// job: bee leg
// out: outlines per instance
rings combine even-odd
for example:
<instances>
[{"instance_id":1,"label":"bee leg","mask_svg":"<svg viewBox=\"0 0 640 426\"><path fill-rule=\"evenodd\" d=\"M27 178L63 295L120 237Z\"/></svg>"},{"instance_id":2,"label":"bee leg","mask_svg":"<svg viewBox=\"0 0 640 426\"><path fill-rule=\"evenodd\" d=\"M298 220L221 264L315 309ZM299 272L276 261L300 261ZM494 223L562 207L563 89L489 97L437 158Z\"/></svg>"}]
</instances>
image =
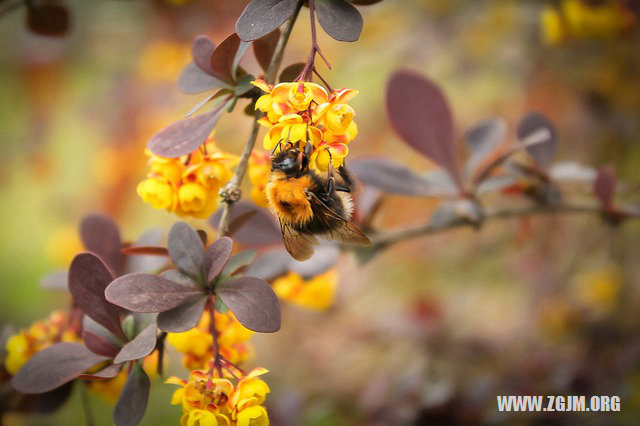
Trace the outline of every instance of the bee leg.
<instances>
[{"instance_id":1,"label":"bee leg","mask_svg":"<svg viewBox=\"0 0 640 426\"><path fill-rule=\"evenodd\" d=\"M351 188L347 186L341 185L335 185L335 190L337 191L350 193L351 192Z\"/></svg>"},{"instance_id":2,"label":"bee leg","mask_svg":"<svg viewBox=\"0 0 640 426\"><path fill-rule=\"evenodd\" d=\"M312 144L308 141L307 141L303 151L304 155L302 156L301 167L301 171L303 172L307 170L309 165L309 159L311 152L313 148Z\"/></svg>"},{"instance_id":3,"label":"bee leg","mask_svg":"<svg viewBox=\"0 0 640 426\"><path fill-rule=\"evenodd\" d=\"M344 181L347 188L349 188L349 191L344 191L346 192L350 192L350 189L354 187L354 183L350 175L344 165L342 165L338 168L338 172L341 177Z\"/></svg>"},{"instance_id":4,"label":"bee leg","mask_svg":"<svg viewBox=\"0 0 640 426\"><path fill-rule=\"evenodd\" d=\"M328 179L326 195L328 199L334 191L335 189L335 185L334 170L333 168L331 152L327 150L329 154L330 160L329 158L328 171Z\"/></svg>"}]
</instances>

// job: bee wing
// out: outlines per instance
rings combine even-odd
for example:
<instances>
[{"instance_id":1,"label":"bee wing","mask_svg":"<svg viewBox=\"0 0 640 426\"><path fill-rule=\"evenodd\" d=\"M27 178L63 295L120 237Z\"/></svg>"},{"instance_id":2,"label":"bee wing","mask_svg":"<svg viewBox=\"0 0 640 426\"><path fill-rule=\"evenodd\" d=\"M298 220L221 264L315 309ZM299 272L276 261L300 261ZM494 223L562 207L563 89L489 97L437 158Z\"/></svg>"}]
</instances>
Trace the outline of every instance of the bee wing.
<instances>
[{"instance_id":1,"label":"bee wing","mask_svg":"<svg viewBox=\"0 0 640 426\"><path fill-rule=\"evenodd\" d=\"M313 245L318 245L318 240L314 235L310 234L301 233L290 226L280 221L281 230L283 237L285 247L294 259L301 261L307 260L313 255L314 251Z\"/></svg>"},{"instance_id":2,"label":"bee wing","mask_svg":"<svg viewBox=\"0 0 640 426\"><path fill-rule=\"evenodd\" d=\"M357 226L340 216L332 210L320 199L314 194L314 193L310 192L310 202L314 211L317 212L315 215L318 220L322 220L323 217L329 217L337 221L338 226L326 226L330 230L322 234L323 238L330 240L336 240L348 244L353 244L368 245L372 242L362 232Z\"/></svg>"}]
</instances>

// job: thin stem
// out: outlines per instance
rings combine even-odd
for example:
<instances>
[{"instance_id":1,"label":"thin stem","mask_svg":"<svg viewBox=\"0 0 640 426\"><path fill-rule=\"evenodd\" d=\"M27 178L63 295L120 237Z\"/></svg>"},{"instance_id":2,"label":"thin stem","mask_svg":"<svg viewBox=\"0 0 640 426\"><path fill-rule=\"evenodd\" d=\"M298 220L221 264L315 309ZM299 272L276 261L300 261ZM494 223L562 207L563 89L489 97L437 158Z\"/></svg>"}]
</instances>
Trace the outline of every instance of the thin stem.
<instances>
[{"instance_id":1,"label":"thin stem","mask_svg":"<svg viewBox=\"0 0 640 426\"><path fill-rule=\"evenodd\" d=\"M296 81L311 81L314 72L319 76L315 68L315 57L318 53L329 69L331 69L331 65L327 59L322 53L317 40L316 24L315 19L315 0L309 0L310 20L312 44L312 48L305 65L299 76L296 79ZM321 78L323 82L325 81Z\"/></svg>"},{"instance_id":2,"label":"thin stem","mask_svg":"<svg viewBox=\"0 0 640 426\"><path fill-rule=\"evenodd\" d=\"M219 237L225 236L228 231L229 221L234 202L239 201L239 186L243 180L251 153L255 144L260 126L258 122L262 115L261 111L256 111L253 124L252 129L236 169L234 175L228 185L223 189L224 205L218 229L218 233ZM303 0L299 0L296 9L285 25L279 39L265 75L265 81L269 84L275 83L277 73L281 64L285 48L291 34L293 27L303 3Z\"/></svg>"},{"instance_id":3,"label":"thin stem","mask_svg":"<svg viewBox=\"0 0 640 426\"><path fill-rule=\"evenodd\" d=\"M493 212L488 213L484 219L483 223L494 220L535 215L564 213L580 214L589 213L602 214L602 209L598 206L562 204L555 205L536 205L522 208L497 210ZM425 235L434 234L456 228L472 225L472 223L462 220L456 220L444 226L436 226L428 224L380 233L372 239L372 249L382 248L409 239Z\"/></svg>"},{"instance_id":4,"label":"thin stem","mask_svg":"<svg viewBox=\"0 0 640 426\"><path fill-rule=\"evenodd\" d=\"M83 409L85 420L87 426L92 426L95 424L93 415L91 407L88 393L85 385L80 386L81 402Z\"/></svg>"},{"instance_id":5,"label":"thin stem","mask_svg":"<svg viewBox=\"0 0 640 426\"><path fill-rule=\"evenodd\" d=\"M156 347L158 351L157 373L161 378L163 375L163 366L164 358L165 340L167 336L167 332L162 332L157 340Z\"/></svg>"},{"instance_id":6,"label":"thin stem","mask_svg":"<svg viewBox=\"0 0 640 426\"><path fill-rule=\"evenodd\" d=\"M217 370L219 377L223 377L221 361L221 355L219 350L219 346L217 330L215 324L215 297L216 296L212 295L208 303L210 315L210 329L212 337L214 354L213 362L209 371L209 375L212 376L215 368Z\"/></svg>"}]
</instances>

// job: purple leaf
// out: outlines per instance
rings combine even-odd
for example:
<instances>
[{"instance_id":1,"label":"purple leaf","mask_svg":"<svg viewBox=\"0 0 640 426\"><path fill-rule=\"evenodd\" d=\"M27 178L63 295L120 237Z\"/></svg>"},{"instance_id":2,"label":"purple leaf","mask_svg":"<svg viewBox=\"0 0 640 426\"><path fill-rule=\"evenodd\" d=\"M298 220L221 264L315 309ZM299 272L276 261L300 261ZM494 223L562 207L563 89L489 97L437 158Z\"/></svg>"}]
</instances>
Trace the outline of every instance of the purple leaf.
<instances>
[{"instance_id":1,"label":"purple leaf","mask_svg":"<svg viewBox=\"0 0 640 426\"><path fill-rule=\"evenodd\" d=\"M214 242L208 249L205 256L205 268L207 272L207 282L213 281L222 271L230 258L233 246L233 241L227 237L222 237Z\"/></svg>"},{"instance_id":2,"label":"purple leaf","mask_svg":"<svg viewBox=\"0 0 640 426\"><path fill-rule=\"evenodd\" d=\"M533 112L526 115L519 124L517 130L517 134L518 138L521 143L530 143L531 145L526 147L526 151L532 156L538 168L543 171L547 171L551 165L555 153L557 148L557 133L554 126L546 117L537 112Z\"/></svg>"},{"instance_id":3,"label":"purple leaf","mask_svg":"<svg viewBox=\"0 0 640 426\"><path fill-rule=\"evenodd\" d=\"M315 5L318 21L327 34L338 41L352 42L358 40L363 27L363 19L359 11L352 5L344 0L316 0Z\"/></svg>"},{"instance_id":4,"label":"purple leaf","mask_svg":"<svg viewBox=\"0 0 640 426\"><path fill-rule=\"evenodd\" d=\"M87 330L83 330L82 337L85 345L89 350L98 355L104 356L109 358L113 358L119 353L119 348L117 347L106 338Z\"/></svg>"},{"instance_id":5,"label":"purple leaf","mask_svg":"<svg viewBox=\"0 0 640 426\"><path fill-rule=\"evenodd\" d=\"M233 235L233 239L238 243L248 246L265 246L269 245L282 244L282 234L272 215L266 209L258 208L254 205L247 202L241 201L235 205L230 218L230 223L234 223L244 215L250 212L256 213L240 227ZM209 224L216 229L220 220L221 210L209 218Z\"/></svg>"},{"instance_id":6,"label":"purple leaf","mask_svg":"<svg viewBox=\"0 0 640 426\"><path fill-rule=\"evenodd\" d=\"M266 280L270 280L284 274L284 273L288 271L288 268L291 263L291 259L287 251L283 248L274 248L266 251L255 259L256 260L247 268L246 275L254 276Z\"/></svg>"},{"instance_id":7,"label":"purple leaf","mask_svg":"<svg viewBox=\"0 0 640 426\"><path fill-rule=\"evenodd\" d=\"M489 118L477 124L465 133L464 137L471 150L471 155L467 164L467 169L468 173L472 173L475 168L479 165L493 152L500 146L505 139L507 128L507 124L503 119L497 118Z\"/></svg>"},{"instance_id":8,"label":"purple leaf","mask_svg":"<svg viewBox=\"0 0 640 426\"><path fill-rule=\"evenodd\" d=\"M191 52L194 64L203 71L213 76L214 74L211 68L211 57L216 47L215 43L207 36L203 35L199 35L193 40Z\"/></svg>"},{"instance_id":9,"label":"purple leaf","mask_svg":"<svg viewBox=\"0 0 640 426\"><path fill-rule=\"evenodd\" d=\"M36 353L16 374L12 380L13 387L20 392L30 394L38 394L50 391L72 380L82 373L99 363L108 360L107 357L96 355L80 343L59 343L50 346Z\"/></svg>"},{"instance_id":10,"label":"purple leaf","mask_svg":"<svg viewBox=\"0 0 640 426\"><path fill-rule=\"evenodd\" d=\"M301 73L305 66L305 63L294 63L284 68L281 72L278 79L279 82L288 82L292 81L298 77Z\"/></svg>"},{"instance_id":11,"label":"purple leaf","mask_svg":"<svg viewBox=\"0 0 640 426\"><path fill-rule=\"evenodd\" d=\"M124 337L120 322L121 309L108 302L105 297L105 290L113 279L112 274L98 257L90 253L81 253L74 258L71 264L69 272L69 290L76 304L83 313L119 337Z\"/></svg>"},{"instance_id":12,"label":"purple leaf","mask_svg":"<svg viewBox=\"0 0 640 426\"><path fill-rule=\"evenodd\" d=\"M220 297L222 301L235 315L240 322L247 328L254 331L266 333L278 331L280 329L281 313L279 301L276 295L268 283L261 279L254 277L247 277L245 276L225 282L216 286L215 291L216 295Z\"/></svg>"},{"instance_id":13,"label":"purple leaf","mask_svg":"<svg viewBox=\"0 0 640 426\"><path fill-rule=\"evenodd\" d=\"M381 157L371 157L359 159L351 163L350 169L363 184L372 186L380 189L386 192L405 195L430 197L431 196L440 196L448 193L451 186L450 179L446 184L439 185L437 181L433 181L417 174L409 168Z\"/></svg>"},{"instance_id":14,"label":"purple leaf","mask_svg":"<svg viewBox=\"0 0 640 426\"><path fill-rule=\"evenodd\" d=\"M115 358L113 362L117 364L139 359L143 358L150 354L155 349L156 341L156 335L157 327L155 322L153 322L144 329L130 341L123 346Z\"/></svg>"},{"instance_id":15,"label":"purple leaf","mask_svg":"<svg viewBox=\"0 0 640 426\"><path fill-rule=\"evenodd\" d=\"M390 77L387 88L386 97L387 112L392 125L405 142L449 172L458 186L461 187L461 180L457 162L454 134L453 118L447 101L441 89L433 82L416 73L408 71L397 71Z\"/></svg>"},{"instance_id":16,"label":"purple leaf","mask_svg":"<svg viewBox=\"0 0 640 426\"><path fill-rule=\"evenodd\" d=\"M159 313L157 319L158 327L162 330L168 332L177 333L187 331L191 329L197 325L203 313L208 296L204 294L192 297L192 298L180 305L170 310Z\"/></svg>"},{"instance_id":17,"label":"purple leaf","mask_svg":"<svg viewBox=\"0 0 640 426\"><path fill-rule=\"evenodd\" d=\"M269 66L280 36L280 30L276 28L276 29L265 35L257 39L253 43L253 51L257 61L261 68L266 72Z\"/></svg>"},{"instance_id":18,"label":"purple leaf","mask_svg":"<svg viewBox=\"0 0 640 426\"><path fill-rule=\"evenodd\" d=\"M236 31L239 37L244 41L253 41L271 32L280 26L295 12L297 5L297 0L252 0L246 7L240 16L236 23Z\"/></svg>"},{"instance_id":19,"label":"purple leaf","mask_svg":"<svg viewBox=\"0 0 640 426\"><path fill-rule=\"evenodd\" d=\"M598 173L593 185L593 189L594 193L599 200L602 206L606 210L614 210L614 199L616 187L616 178L614 170L610 167L605 167L598 170Z\"/></svg>"},{"instance_id":20,"label":"purple leaf","mask_svg":"<svg viewBox=\"0 0 640 426\"><path fill-rule=\"evenodd\" d=\"M235 68L237 65L236 57L241 47L241 41L237 34L233 33L226 38L217 46L212 55L210 60L210 64L214 77L218 78L232 85L235 85ZM248 46L243 46L245 51Z\"/></svg>"},{"instance_id":21,"label":"purple leaf","mask_svg":"<svg viewBox=\"0 0 640 426\"><path fill-rule=\"evenodd\" d=\"M120 233L117 225L110 217L100 214L93 214L84 217L80 224L80 233L81 239L86 250L96 254L115 274L120 275L123 264L123 256L121 252L122 243Z\"/></svg>"},{"instance_id":22,"label":"purple leaf","mask_svg":"<svg viewBox=\"0 0 640 426\"><path fill-rule=\"evenodd\" d=\"M136 364L130 373L119 397L114 410L113 418L116 426L135 426L141 421L145 413L147 407L150 387L150 381L148 376L139 364Z\"/></svg>"},{"instance_id":23,"label":"purple leaf","mask_svg":"<svg viewBox=\"0 0 640 426\"><path fill-rule=\"evenodd\" d=\"M101 370L97 372L88 374L82 374L77 378L85 380L99 380L112 378L119 374L125 364L110 364Z\"/></svg>"},{"instance_id":24,"label":"purple leaf","mask_svg":"<svg viewBox=\"0 0 640 426\"><path fill-rule=\"evenodd\" d=\"M155 134L148 142L147 147L154 154L162 157L175 158L191 153L206 141L221 116L228 99L226 99L219 105L213 109L197 116L183 119L172 124Z\"/></svg>"},{"instance_id":25,"label":"purple leaf","mask_svg":"<svg viewBox=\"0 0 640 426\"><path fill-rule=\"evenodd\" d=\"M202 275L203 271L205 253L202 242L199 235L191 226L184 222L177 222L172 227L169 233L168 240L168 248L169 254L173 262L180 271L189 276L196 279Z\"/></svg>"},{"instance_id":26,"label":"purple leaf","mask_svg":"<svg viewBox=\"0 0 640 426\"><path fill-rule=\"evenodd\" d=\"M233 87L221 80L203 71L194 63L190 62L182 71L178 80L178 87L183 93L190 94L196 94L216 88L229 88Z\"/></svg>"},{"instance_id":27,"label":"purple leaf","mask_svg":"<svg viewBox=\"0 0 640 426\"><path fill-rule=\"evenodd\" d=\"M168 252L167 248L159 246L130 246L122 249L122 254L133 255L141 255L164 256L168 256Z\"/></svg>"},{"instance_id":28,"label":"purple leaf","mask_svg":"<svg viewBox=\"0 0 640 426\"><path fill-rule=\"evenodd\" d=\"M191 297L200 294L204 292L203 288L186 286L155 275L140 273L136 273L123 276L113 281L107 288L105 292L107 300L132 312L147 313L160 312L175 308Z\"/></svg>"},{"instance_id":29,"label":"purple leaf","mask_svg":"<svg viewBox=\"0 0 640 426\"><path fill-rule=\"evenodd\" d=\"M42 278L40 282L40 287L47 289L68 291L68 270L59 270L48 275Z\"/></svg>"}]
</instances>

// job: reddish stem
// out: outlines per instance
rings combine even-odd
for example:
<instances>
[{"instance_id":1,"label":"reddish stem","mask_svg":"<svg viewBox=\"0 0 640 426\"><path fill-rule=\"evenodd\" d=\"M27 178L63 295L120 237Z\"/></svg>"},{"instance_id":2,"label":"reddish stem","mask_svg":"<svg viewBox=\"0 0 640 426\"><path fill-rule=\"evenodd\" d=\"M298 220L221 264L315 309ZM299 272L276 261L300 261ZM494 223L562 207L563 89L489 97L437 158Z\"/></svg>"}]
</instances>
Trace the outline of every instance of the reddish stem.
<instances>
[{"instance_id":1,"label":"reddish stem","mask_svg":"<svg viewBox=\"0 0 640 426\"><path fill-rule=\"evenodd\" d=\"M217 370L219 377L223 378L221 360L222 358L219 349L218 337L217 330L215 324L215 297L216 296L212 295L208 302L209 309L210 315L210 329L212 337L214 354L213 361L208 373L209 375L213 377L214 369Z\"/></svg>"},{"instance_id":2,"label":"reddish stem","mask_svg":"<svg viewBox=\"0 0 640 426\"><path fill-rule=\"evenodd\" d=\"M319 54L330 70L331 66L329 62L322 52L317 41L316 25L315 20L315 5L314 0L309 0L310 20L311 27L312 47L305 66L295 81L312 81L314 72L320 77L315 69L315 60L316 54ZM324 82L324 79L320 79Z\"/></svg>"}]
</instances>

